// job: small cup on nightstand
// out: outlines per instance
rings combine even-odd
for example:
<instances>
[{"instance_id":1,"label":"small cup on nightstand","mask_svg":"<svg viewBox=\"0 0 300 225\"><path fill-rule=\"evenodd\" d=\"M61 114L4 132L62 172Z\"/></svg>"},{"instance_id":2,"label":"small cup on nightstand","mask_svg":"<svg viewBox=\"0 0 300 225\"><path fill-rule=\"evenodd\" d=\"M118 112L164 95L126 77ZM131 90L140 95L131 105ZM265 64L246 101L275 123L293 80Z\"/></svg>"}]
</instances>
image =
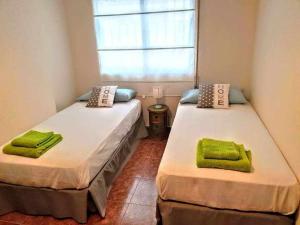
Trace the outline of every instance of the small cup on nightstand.
<instances>
[{"instance_id":1,"label":"small cup on nightstand","mask_svg":"<svg viewBox=\"0 0 300 225\"><path fill-rule=\"evenodd\" d=\"M168 133L168 106L159 104L161 105L152 105L148 107L149 115L150 135L154 137L159 137L162 139L166 138Z\"/></svg>"}]
</instances>

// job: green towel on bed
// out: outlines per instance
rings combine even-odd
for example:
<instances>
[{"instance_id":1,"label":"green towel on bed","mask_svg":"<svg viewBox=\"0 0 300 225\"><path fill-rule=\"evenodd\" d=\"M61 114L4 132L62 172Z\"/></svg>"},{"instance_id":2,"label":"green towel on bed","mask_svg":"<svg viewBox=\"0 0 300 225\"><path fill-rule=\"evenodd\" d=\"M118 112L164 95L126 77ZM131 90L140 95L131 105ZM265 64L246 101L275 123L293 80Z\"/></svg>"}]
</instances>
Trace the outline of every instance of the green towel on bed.
<instances>
[{"instance_id":1,"label":"green towel on bed","mask_svg":"<svg viewBox=\"0 0 300 225\"><path fill-rule=\"evenodd\" d=\"M224 141L206 138L202 138L202 147L205 159L220 159L235 160L239 160L240 158L240 154L239 149L234 142L230 141Z\"/></svg>"},{"instance_id":2,"label":"green towel on bed","mask_svg":"<svg viewBox=\"0 0 300 225\"><path fill-rule=\"evenodd\" d=\"M202 146L202 140L200 140L197 145L197 154L196 159L197 167L200 168L217 168L221 169L234 170L244 172L251 172L251 162L252 160L251 155L251 151L246 151L243 145L237 145L239 148L241 159L237 160L232 160L212 159L206 159L204 158L204 154Z\"/></svg>"},{"instance_id":3,"label":"green towel on bed","mask_svg":"<svg viewBox=\"0 0 300 225\"><path fill-rule=\"evenodd\" d=\"M11 144L6 145L3 149L3 152L6 154L16 155L21 156L33 158L38 158L47 151L51 148L57 144L63 139L61 135L59 134L53 134L53 135L48 141L36 148L32 148L26 147L15 146Z\"/></svg>"},{"instance_id":4,"label":"green towel on bed","mask_svg":"<svg viewBox=\"0 0 300 225\"><path fill-rule=\"evenodd\" d=\"M14 139L11 143L12 145L21 147L36 148L43 145L47 142L53 137L54 133L52 132L42 132L31 130L29 131L23 135Z\"/></svg>"}]
</instances>

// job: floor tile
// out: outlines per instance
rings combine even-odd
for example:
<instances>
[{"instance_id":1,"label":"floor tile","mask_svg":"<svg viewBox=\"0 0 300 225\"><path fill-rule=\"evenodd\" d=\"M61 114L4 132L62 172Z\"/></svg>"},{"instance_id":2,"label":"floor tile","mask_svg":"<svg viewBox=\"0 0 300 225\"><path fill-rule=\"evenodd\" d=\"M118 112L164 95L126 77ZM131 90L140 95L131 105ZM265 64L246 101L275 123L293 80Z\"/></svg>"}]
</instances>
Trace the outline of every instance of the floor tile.
<instances>
[{"instance_id":1,"label":"floor tile","mask_svg":"<svg viewBox=\"0 0 300 225\"><path fill-rule=\"evenodd\" d=\"M146 161L144 166L145 166L142 175L141 173L141 177L146 178L155 179L156 175L157 175L158 169L160 163L160 159L154 158L150 158L150 159Z\"/></svg>"},{"instance_id":2,"label":"floor tile","mask_svg":"<svg viewBox=\"0 0 300 225\"><path fill-rule=\"evenodd\" d=\"M156 206L157 194L157 190L155 184L155 180L151 179L141 179L132 198L130 202L135 204L152 206Z\"/></svg>"},{"instance_id":3,"label":"floor tile","mask_svg":"<svg viewBox=\"0 0 300 225\"><path fill-rule=\"evenodd\" d=\"M116 225L121 224L121 221L128 206L128 204L125 204L121 202L117 202L109 201L107 207L106 215L105 218L101 218L98 214L91 215L89 218L87 225L105 225L103 224Z\"/></svg>"},{"instance_id":4,"label":"floor tile","mask_svg":"<svg viewBox=\"0 0 300 225\"><path fill-rule=\"evenodd\" d=\"M145 159L141 162L129 162L129 164L125 166L124 170L124 174L126 174L126 176L136 177L145 178L150 178L154 179L156 177L158 168L159 167L160 159L152 158L148 158L146 159Z\"/></svg>"},{"instance_id":5,"label":"floor tile","mask_svg":"<svg viewBox=\"0 0 300 225\"><path fill-rule=\"evenodd\" d=\"M126 176L129 177L143 177L146 172L147 174L148 167L149 166L145 164L150 160L148 158L141 161L129 161L127 165L124 168L122 173Z\"/></svg>"},{"instance_id":6,"label":"floor tile","mask_svg":"<svg viewBox=\"0 0 300 225\"><path fill-rule=\"evenodd\" d=\"M122 221L122 225L152 225L156 224L156 216L155 218L156 212L156 208L151 206L145 206L133 204L129 204L129 205L124 216Z\"/></svg>"},{"instance_id":7,"label":"floor tile","mask_svg":"<svg viewBox=\"0 0 300 225\"><path fill-rule=\"evenodd\" d=\"M150 156L150 154L149 147L146 145L142 145L138 147L138 148L132 156L131 161L135 161L139 160L139 161L144 159Z\"/></svg>"},{"instance_id":8,"label":"floor tile","mask_svg":"<svg viewBox=\"0 0 300 225\"><path fill-rule=\"evenodd\" d=\"M57 219L53 217L47 216L49 217L45 217L43 221L40 223L32 223L27 225L37 225L35 224L42 225L81 225L74 220L72 219Z\"/></svg>"},{"instance_id":9,"label":"floor tile","mask_svg":"<svg viewBox=\"0 0 300 225\"><path fill-rule=\"evenodd\" d=\"M0 220L0 225L20 225L18 224L9 222L1 221Z\"/></svg>"},{"instance_id":10,"label":"floor tile","mask_svg":"<svg viewBox=\"0 0 300 225\"><path fill-rule=\"evenodd\" d=\"M37 216L26 216L20 224L25 225L37 225L35 224L44 225L60 225L64 224L65 225L77 225L77 223L73 223L73 219L72 221L71 219L72 223L48 223L53 219L51 217ZM57 221L59 221L60 220L54 219L52 220Z\"/></svg>"},{"instance_id":11,"label":"floor tile","mask_svg":"<svg viewBox=\"0 0 300 225\"><path fill-rule=\"evenodd\" d=\"M1 216L0 219L1 220L14 223L16 224L27 225L37 225L35 224L42 225L78 225L78 224L75 220L71 219L57 219L53 217L47 216L33 216L21 214L21 213L14 212L12 213L11 213Z\"/></svg>"},{"instance_id":12,"label":"floor tile","mask_svg":"<svg viewBox=\"0 0 300 225\"><path fill-rule=\"evenodd\" d=\"M110 192L108 199L111 201L119 201L127 203L129 203L131 198L134 193L137 186L139 182L139 179L134 177L127 177L123 175L120 175L120 176L114 183Z\"/></svg>"},{"instance_id":13,"label":"floor tile","mask_svg":"<svg viewBox=\"0 0 300 225\"><path fill-rule=\"evenodd\" d=\"M132 158L132 160L136 161L137 160L141 162L141 160L143 160L147 158L158 158L160 159L162 157L166 143L166 141L154 141L150 139L145 139L142 143L144 144L140 146L139 147L133 155Z\"/></svg>"},{"instance_id":14,"label":"floor tile","mask_svg":"<svg viewBox=\"0 0 300 225\"><path fill-rule=\"evenodd\" d=\"M0 216L0 220L3 221L15 223L23 223L24 221L28 221L33 216L25 215L17 212L14 212L10 213Z\"/></svg>"},{"instance_id":15,"label":"floor tile","mask_svg":"<svg viewBox=\"0 0 300 225\"><path fill-rule=\"evenodd\" d=\"M164 151L163 152L163 148L155 148L151 150L149 156L151 158L161 159Z\"/></svg>"}]
</instances>

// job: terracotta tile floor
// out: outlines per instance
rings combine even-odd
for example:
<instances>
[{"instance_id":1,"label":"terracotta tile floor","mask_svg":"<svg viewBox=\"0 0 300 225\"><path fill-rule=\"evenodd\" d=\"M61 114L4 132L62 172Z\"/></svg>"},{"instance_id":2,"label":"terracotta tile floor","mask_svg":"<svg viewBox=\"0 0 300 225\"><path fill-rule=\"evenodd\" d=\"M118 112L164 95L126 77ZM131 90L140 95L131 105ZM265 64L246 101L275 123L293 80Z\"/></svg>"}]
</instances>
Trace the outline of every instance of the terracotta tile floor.
<instances>
[{"instance_id":1,"label":"terracotta tile floor","mask_svg":"<svg viewBox=\"0 0 300 225\"><path fill-rule=\"evenodd\" d=\"M152 225L156 224L155 214L156 210L155 206L157 195L155 185L155 178L160 161L166 144L166 140L149 138L141 140L136 151L128 162L119 176L114 183L108 199L107 214L104 220L97 214L93 214L89 216L87 225L102 225L106 224L115 225ZM71 219L65 219L61 220L46 216L31 216L18 213L10 213L0 217L0 225L78 225L78 223Z\"/></svg>"}]
</instances>

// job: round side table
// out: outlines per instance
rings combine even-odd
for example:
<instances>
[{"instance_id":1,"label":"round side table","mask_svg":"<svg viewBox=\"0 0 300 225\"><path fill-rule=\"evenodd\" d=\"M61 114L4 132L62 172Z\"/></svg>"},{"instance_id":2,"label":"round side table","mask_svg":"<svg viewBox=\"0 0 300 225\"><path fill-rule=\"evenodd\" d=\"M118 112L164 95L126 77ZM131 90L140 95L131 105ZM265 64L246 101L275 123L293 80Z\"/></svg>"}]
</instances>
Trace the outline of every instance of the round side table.
<instances>
[{"instance_id":1,"label":"round side table","mask_svg":"<svg viewBox=\"0 0 300 225\"><path fill-rule=\"evenodd\" d=\"M152 105L148 107L149 115L150 135L154 137L158 137L162 138L162 139L166 137L168 132L168 110L169 110L168 106L164 105L159 105L162 107L158 108L157 105Z\"/></svg>"}]
</instances>

